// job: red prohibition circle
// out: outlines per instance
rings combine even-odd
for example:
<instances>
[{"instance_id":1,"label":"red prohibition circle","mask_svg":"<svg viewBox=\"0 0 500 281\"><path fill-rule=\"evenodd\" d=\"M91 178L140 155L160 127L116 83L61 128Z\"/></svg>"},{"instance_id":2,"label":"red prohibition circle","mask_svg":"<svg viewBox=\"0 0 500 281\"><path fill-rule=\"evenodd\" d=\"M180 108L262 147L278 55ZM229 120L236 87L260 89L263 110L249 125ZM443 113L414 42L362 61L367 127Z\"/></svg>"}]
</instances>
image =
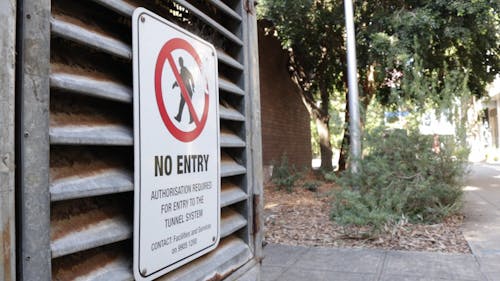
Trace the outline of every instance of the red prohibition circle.
<instances>
[{"instance_id":1,"label":"red prohibition circle","mask_svg":"<svg viewBox=\"0 0 500 281\"><path fill-rule=\"evenodd\" d=\"M169 132L178 140L184 142L191 142L199 136L205 127L208 116L209 102L208 83L205 88L204 99L205 103L201 119L198 117L187 91L173 58L172 53L174 50L181 49L185 51L193 57L201 72L202 72L202 63L198 54L192 45L188 42L180 38L174 38L165 43L160 51L156 62L155 73L155 91L158 108L162 119ZM168 114L163 100L162 81L162 74L164 66L167 60L173 72L189 111L192 115L195 123L195 128L188 132L178 129Z\"/></svg>"}]
</instances>

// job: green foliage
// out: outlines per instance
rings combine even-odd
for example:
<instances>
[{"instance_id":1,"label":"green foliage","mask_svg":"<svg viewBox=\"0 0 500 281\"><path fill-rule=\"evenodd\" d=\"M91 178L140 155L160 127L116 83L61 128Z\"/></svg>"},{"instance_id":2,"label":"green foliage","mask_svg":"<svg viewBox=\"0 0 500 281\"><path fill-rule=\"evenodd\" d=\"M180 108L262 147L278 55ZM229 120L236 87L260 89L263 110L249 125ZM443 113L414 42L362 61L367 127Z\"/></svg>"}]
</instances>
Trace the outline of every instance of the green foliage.
<instances>
[{"instance_id":1,"label":"green foliage","mask_svg":"<svg viewBox=\"0 0 500 281\"><path fill-rule=\"evenodd\" d=\"M274 25L275 34L280 40L284 49L289 50L292 57L290 64L291 69L299 80L297 81L307 93L314 94L320 90L321 84L332 90L336 86L343 91L343 82L340 75L344 70L341 61L343 42L343 10L341 9L342 1L327 0L323 1L297 0L262 0L258 6L258 13L260 18L270 20Z\"/></svg>"},{"instance_id":2,"label":"green foliage","mask_svg":"<svg viewBox=\"0 0 500 281\"><path fill-rule=\"evenodd\" d=\"M368 79L371 73L367 70L371 67L374 71L373 84L379 89L373 94L385 104L399 103L400 98L413 100L420 103L430 101L442 107L448 107L453 97L461 96L463 87L477 96L485 95L485 85L493 80L500 69L500 18L497 12L500 8L500 2L493 0L464 1L458 0L425 1L366 1L358 2L356 9L358 56L361 81ZM453 91L453 86L458 86L461 90ZM416 84L420 89L411 89ZM465 81L465 85L460 84Z\"/></svg>"},{"instance_id":3,"label":"green foliage","mask_svg":"<svg viewBox=\"0 0 500 281\"><path fill-rule=\"evenodd\" d=\"M284 189L289 192L292 192L296 182L301 176L296 169L294 165L290 165L288 161L288 156L287 158L286 154L281 157L280 163L273 165L273 170L271 180L279 189Z\"/></svg>"},{"instance_id":4,"label":"green foliage","mask_svg":"<svg viewBox=\"0 0 500 281\"><path fill-rule=\"evenodd\" d=\"M396 222L403 217L415 222L433 223L441 220L445 217L457 212L461 208L462 188L466 167L468 151L456 145L455 140L451 137L441 139L443 144L439 154L432 151L433 140L432 136L425 136L412 132L408 133L404 130L384 131L379 129L366 134L364 159L360 160L361 170L357 176L346 171L339 177L335 179L343 189L335 194L331 217L338 223L344 225L369 225L376 231L381 229L384 225ZM357 187L360 191L355 191L352 187Z\"/></svg>"},{"instance_id":5,"label":"green foliage","mask_svg":"<svg viewBox=\"0 0 500 281\"><path fill-rule=\"evenodd\" d=\"M485 85L493 80L500 70L500 0L445 0L401 1L390 0L386 1L355 1L355 19L360 99L363 115L369 113L365 110L374 96L384 105L399 107L409 101L418 107L414 112L425 106L436 108L450 108L454 98L469 94L480 96L485 94ZM329 118L336 116L327 105L329 98L339 102L346 94L345 79L346 59L343 0L261 0L258 7L258 18L271 21L274 25L270 32L281 41L283 48L290 52L289 69L294 79L301 88L304 99L309 104L312 117L327 121L340 122ZM316 145L315 152L320 151Z\"/></svg>"}]
</instances>

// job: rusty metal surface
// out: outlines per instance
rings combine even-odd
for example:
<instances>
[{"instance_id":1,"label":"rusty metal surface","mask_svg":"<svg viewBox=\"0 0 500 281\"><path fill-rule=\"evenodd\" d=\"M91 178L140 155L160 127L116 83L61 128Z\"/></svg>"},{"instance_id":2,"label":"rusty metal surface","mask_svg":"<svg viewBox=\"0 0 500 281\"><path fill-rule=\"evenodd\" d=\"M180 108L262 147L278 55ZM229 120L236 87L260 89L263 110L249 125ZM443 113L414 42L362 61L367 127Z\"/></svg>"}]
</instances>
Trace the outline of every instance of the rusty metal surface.
<instances>
[{"instance_id":1,"label":"rusty metal surface","mask_svg":"<svg viewBox=\"0 0 500 281\"><path fill-rule=\"evenodd\" d=\"M131 264L131 257L128 252L131 250L129 245L125 242L121 242L108 246L98 248L76 254L53 259L52 280L57 281L75 280L100 281L110 280L123 281L133 280L132 271L130 270Z\"/></svg>"},{"instance_id":2,"label":"rusty metal surface","mask_svg":"<svg viewBox=\"0 0 500 281\"><path fill-rule=\"evenodd\" d=\"M127 280L133 280L130 268L132 266L129 253L130 245L125 242L115 244L91 250L77 254L54 259L54 267L52 272L53 280L86 280L90 281ZM221 240L217 251L213 252L198 259L190 264L178 269L167 275L158 279L163 281L206 280L213 276L227 276L243 266L253 258L248 246L241 239L231 236Z\"/></svg>"},{"instance_id":3,"label":"rusty metal surface","mask_svg":"<svg viewBox=\"0 0 500 281\"><path fill-rule=\"evenodd\" d=\"M4 61L0 67L0 111L0 236L0 280L11 281L15 281L15 235L14 184L15 168L14 164L15 152L14 140L15 88L15 48L16 14L16 0L0 1L0 33L2 36L0 40L0 56Z\"/></svg>"},{"instance_id":4,"label":"rusty metal surface","mask_svg":"<svg viewBox=\"0 0 500 281\"><path fill-rule=\"evenodd\" d=\"M101 198L95 197L91 197L83 199L63 201L53 203L51 217L51 246L52 256L56 257L79 251L95 248L99 246L124 240L131 237L132 229L131 211L127 207L133 199L130 193L113 196L109 196Z\"/></svg>"},{"instance_id":5,"label":"rusty metal surface","mask_svg":"<svg viewBox=\"0 0 500 281\"><path fill-rule=\"evenodd\" d=\"M247 244L239 238L232 236L222 239L217 249L217 250L178 269L163 277L156 279L159 281L182 281L186 280L199 281L203 281L215 275L225 276L233 272L246 263L252 258L252 254Z\"/></svg>"},{"instance_id":6,"label":"rusty metal surface","mask_svg":"<svg viewBox=\"0 0 500 281\"><path fill-rule=\"evenodd\" d=\"M114 170L131 172L133 168L132 159L129 154L133 151L131 147L98 147L58 146L52 148L50 156L50 166L51 184L56 185L66 180L89 179L95 176L103 175L103 174Z\"/></svg>"},{"instance_id":7,"label":"rusty metal surface","mask_svg":"<svg viewBox=\"0 0 500 281\"><path fill-rule=\"evenodd\" d=\"M260 259L254 258L243 266L231 274L231 275L224 279L224 281L260 281L261 279L261 271L261 264L260 266L261 261Z\"/></svg>"}]
</instances>

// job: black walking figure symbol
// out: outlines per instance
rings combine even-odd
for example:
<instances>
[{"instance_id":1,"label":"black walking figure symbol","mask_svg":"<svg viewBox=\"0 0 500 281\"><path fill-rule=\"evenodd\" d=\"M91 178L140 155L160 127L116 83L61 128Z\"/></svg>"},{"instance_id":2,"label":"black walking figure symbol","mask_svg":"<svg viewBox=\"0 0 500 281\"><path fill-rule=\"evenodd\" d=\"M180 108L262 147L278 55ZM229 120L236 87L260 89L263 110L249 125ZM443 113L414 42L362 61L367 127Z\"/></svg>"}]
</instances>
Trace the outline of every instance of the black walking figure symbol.
<instances>
[{"instance_id":1,"label":"black walking figure symbol","mask_svg":"<svg viewBox=\"0 0 500 281\"><path fill-rule=\"evenodd\" d=\"M184 65L183 58L179 57L178 61L180 66L180 75L182 79L182 81L188 93L190 99L192 97L194 90L194 83L192 75L189 71ZM183 95L181 90L180 94L181 96L178 112L176 116L174 118L179 122L181 121L182 117L183 110L186 102ZM190 113L190 120L189 124L193 123L193 112L192 112L188 109ZM179 86L178 82L176 81L172 84L172 89Z\"/></svg>"}]
</instances>

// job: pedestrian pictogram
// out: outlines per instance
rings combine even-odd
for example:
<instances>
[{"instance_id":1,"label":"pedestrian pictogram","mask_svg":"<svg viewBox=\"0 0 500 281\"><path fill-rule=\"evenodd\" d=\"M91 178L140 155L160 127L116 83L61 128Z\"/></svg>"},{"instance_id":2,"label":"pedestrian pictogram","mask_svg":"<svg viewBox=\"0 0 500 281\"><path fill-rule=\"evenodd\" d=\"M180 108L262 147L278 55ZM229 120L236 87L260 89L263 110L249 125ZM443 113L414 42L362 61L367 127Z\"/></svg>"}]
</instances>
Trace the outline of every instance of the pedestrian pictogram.
<instances>
[{"instance_id":1,"label":"pedestrian pictogram","mask_svg":"<svg viewBox=\"0 0 500 281\"><path fill-rule=\"evenodd\" d=\"M154 280L216 249L220 239L221 210L220 201L220 145L218 79L218 62L214 46L189 32L145 9L139 8L134 11L132 22L134 86L134 261L133 268L135 280L142 281Z\"/></svg>"},{"instance_id":2,"label":"pedestrian pictogram","mask_svg":"<svg viewBox=\"0 0 500 281\"><path fill-rule=\"evenodd\" d=\"M208 114L210 96L208 92L208 87L203 69L203 64L198 54L192 45L184 39L178 38L173 38L164 44L158 56L155 72L155 89L158 108L165 125L172 135L180 141L185 142L190 142L197 138L203 130L207 120ZM164 67L169 67L172 72L175 79L170 90L180 89L180 99L177 113L174 117L172 112L168 112L164 102L163 75ZM192 73L185 65L183 56L179 56L177 60L177 65L173 53L178 50L183 51L184 55L190 56L202 77L198 78L205 83L203 95L194 95L196 88ZM191 130L185 131L178 127L182 121L183 112L186 105L189 117L189 124L194 123L196 127ZM204 99L202 114L200 117L194 105L193 99Z\"/></svg>"},{"instance_id":3,"label":"pedestrian pictogram","mask_svg":"<svg viewBox=\"0 0 500 281\"><path fill-rule=\"evenodd\" d=\"M184 65L182 57L179 57L180 75L182 79L182 82L189 95L189 99L192 99L193 92L195 87L192 75L189 71ZM179 104L179 109L177 115L173 118L175 119L179 122L181 122L183 110L185 105L185 101L184 97L182 93L182 87L181 90L181 100ZM190 120L189 123L193 123L193 112L189 111ZM172 89L179 86L178 80L177 82L176 80L172 86Z\"/></svg>"}]
</instances>

